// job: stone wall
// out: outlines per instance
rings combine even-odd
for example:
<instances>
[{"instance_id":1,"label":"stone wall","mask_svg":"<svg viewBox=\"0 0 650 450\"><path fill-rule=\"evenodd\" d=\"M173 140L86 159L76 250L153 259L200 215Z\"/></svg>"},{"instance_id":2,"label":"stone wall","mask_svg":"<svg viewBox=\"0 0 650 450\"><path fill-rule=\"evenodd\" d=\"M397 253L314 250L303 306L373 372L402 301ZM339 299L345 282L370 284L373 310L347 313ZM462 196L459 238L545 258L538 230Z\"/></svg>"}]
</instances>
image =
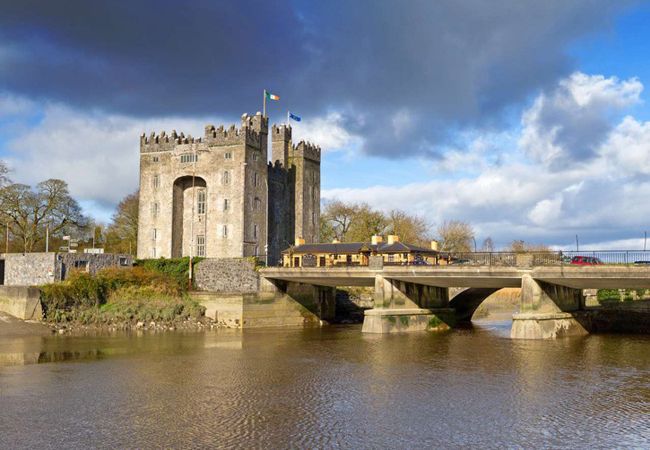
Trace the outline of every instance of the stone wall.
<instances>
[{"instance_id":1,"label":"stone wall","mask_svg":"<svg viewBox=\"0 0 650 450\"><path fill-rule=\"evenodd\" d=\"M82 270L94 275L100 270L110 267L128 267L133 265L133 256L124 254L96 254L74 253L60 253L51 252L47 253L6 254L1 257L5 261L4 286L37 286L66 279L72 270Z\"/></svg>"},{"instance_id":2,"label":"stone wall","mask_svg":"<svg viewBox=\"0 0 650 450\"><path fill-rule=\"evenodd\" d=\"M18 253L6 254L3 257L5 264L4 285L9 286L32 286L45 284L53 282L57 279L56 266L56 253L50 252L48 253L32 253L22 254Z\"/></svg>"},{"instance_id":3,"label":"stone wall","mask_svg":"<svg viewBox=\"0 0 650 450\"><path fill-rule=\"evenodd\" d=\"M255 269L255 265L253 259L241 258L231 258L215 259L209 258L202 261L196 265L196 271L194 275L195 285L199 290L223 293L253 293L258 291L260 282L258 273Z\"/></svg>"},{"instance_id":4,"label":"stone wall","mask_svg":"<svg viewBox=\"0 0 650 450\"><path fill-rule=\"evenodd\" d=\"M57 255L56 272L57 280L66 279L72 270L82 270L94 276L99 271L111 267L129 267L133 265L133 256L126 254L109 254L111 253L99 254L71 253L62 253Z\"/></svg>"}]
</instances>

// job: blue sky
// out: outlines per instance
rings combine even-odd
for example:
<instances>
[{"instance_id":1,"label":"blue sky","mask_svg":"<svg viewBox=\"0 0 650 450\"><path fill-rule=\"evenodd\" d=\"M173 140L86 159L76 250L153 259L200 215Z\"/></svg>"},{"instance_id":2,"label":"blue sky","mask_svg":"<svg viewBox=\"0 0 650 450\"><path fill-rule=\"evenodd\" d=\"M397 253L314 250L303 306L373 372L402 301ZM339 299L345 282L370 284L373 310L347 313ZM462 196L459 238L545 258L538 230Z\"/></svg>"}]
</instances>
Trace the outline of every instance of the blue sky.
<instances>
[{"instance_id":1,"label":"blue sky","mask_svg":"<svg viewBox=\"0 0 650 450\"><path fill-rule=\"evenodd\" d=\"M294 139L310 139L323 147L322 178L324 199L363 201L385 210L399 208L424 216L434 229L445 220L461 219L472 223L479 243L489 236L501 247L516 239L569 247L578 233L584 244L604 248L638 248L650 218L650 112L646 87L650 82L650 3L589 0L540 2L512 0L486 3L478 0L400 3L395 1L321 2L297 1L261 2L170 1L112 2L26 0L0 3L0 156L11 167L13 180L32 184L50 177L67 179L73 194L91 215L107 221L119 199L137 188L138 134L174 129L199 135L205 124L237 123L240 113L260 110L261 89L268 88L282 97L269 107L271 121L283 122L288 108L304 117L294 128Z\"/></svg>"}]
</instances>

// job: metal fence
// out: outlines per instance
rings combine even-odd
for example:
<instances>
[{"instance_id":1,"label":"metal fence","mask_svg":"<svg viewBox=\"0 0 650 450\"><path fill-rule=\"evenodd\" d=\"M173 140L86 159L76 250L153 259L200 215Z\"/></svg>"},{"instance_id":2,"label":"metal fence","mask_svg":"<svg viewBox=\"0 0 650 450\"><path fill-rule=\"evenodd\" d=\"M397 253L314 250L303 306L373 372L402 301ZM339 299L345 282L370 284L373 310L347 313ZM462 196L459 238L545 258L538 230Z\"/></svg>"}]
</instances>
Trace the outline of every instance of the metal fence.
<instances>
[{"instance_id":1,"label":"metal fence","mask_svg":"<svg viewBox=\"0 0 650 450\"><path fill-rule=\"evenodd\" d=\"M605 251L558 251L536 252L483 252L447 253L440 259L439 264L479 266L506 266L515 267L522 266L527 267L568 265L575 266L620 265L650 266L650 251L620 250L609 250Z\"/></svg>"}]
</instances>

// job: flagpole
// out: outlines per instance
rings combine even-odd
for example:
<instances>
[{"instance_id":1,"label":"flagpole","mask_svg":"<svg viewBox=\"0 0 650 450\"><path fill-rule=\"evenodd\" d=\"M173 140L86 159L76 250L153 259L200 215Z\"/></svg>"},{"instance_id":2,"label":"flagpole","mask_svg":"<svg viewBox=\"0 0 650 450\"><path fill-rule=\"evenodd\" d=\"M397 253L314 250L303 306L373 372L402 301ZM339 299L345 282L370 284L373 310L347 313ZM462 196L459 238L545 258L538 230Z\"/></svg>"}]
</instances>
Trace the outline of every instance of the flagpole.
<instances>
[{"instance_id":1,"label":"flagpole","mask_svg":"<svg viewBox=\"0 0 650 450\"><path fill-rule=\"evenodd\" d=\"M264 89L263 94L263 117L266 117L266 99L267 95L266 93L266 89Z\"/></svg>"},{"instance_id":2,"label":"flagpole","mask_svg":"<svg viewBox=\"0 0 650 450\"><path fill-rule=\"evenodd\" d=\"M287 127L289 126L290 116L290 112L291 111L287 110L287 119L286 123Z\"/></svg>"}]
</instances>

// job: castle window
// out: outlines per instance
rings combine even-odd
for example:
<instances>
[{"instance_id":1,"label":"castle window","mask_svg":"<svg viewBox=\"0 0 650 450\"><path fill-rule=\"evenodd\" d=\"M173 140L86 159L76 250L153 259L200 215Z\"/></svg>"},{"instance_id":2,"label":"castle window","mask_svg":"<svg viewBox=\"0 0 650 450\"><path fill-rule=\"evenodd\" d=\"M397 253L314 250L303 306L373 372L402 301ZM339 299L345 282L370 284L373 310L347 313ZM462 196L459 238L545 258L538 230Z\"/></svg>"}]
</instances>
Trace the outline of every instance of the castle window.
<instances>
[{"instance_id":1,"label":"castle window","mask_svg":"<svg viewBox=\"0 0 650 450\"><path fill-rule=\"evenodd\" d=\"M259 184L258 172L257 174L257 172L253 172L253 184L256 188Z\"/></svg>"},{"instance_id":2,"label":"castle window","mask_svg":"<svg viewBox=\"0 0 650 450\"><path fill-rule=\"evenodd\" d=\"M232 153L230 152L225 152L224 155L224 159L228 160L232 159Z\"/></svg>"},{"instance_id":3,"label":"castle window","mask_svg":"<svg viewBox=\"0 0 650 450\"><path fill-rule=\"evenodd\" d=\"M315 216L316 216L315 212L312 212L311 217L312 226L315 226L316 222Z\"/></svg>"},{"instance_id":4,"label":"castle window","mask_svg":"<svg viewBox=\"0 0 650 450\"><path fill-rule=\"evenodd\" d=\"M151 214L153 218L157 218L159 213L159 203L157 202L155 202L151 204Z\"/></svg>"},{"instance_id":5,"label":"castle window","mask_svg":"<svg viewBox=\"0 0 650 450\"><path fill-rule=\"evenodd\" d=\"M222 181L224 185L229 185L230 183L230 175L229 171L224 171L222 178Z\"/></svg>"},{"instance_id":6,"label":"castle window","mask_svg":"<svg viewBox=\"0 0 650 450\"><path fill-rule=\"evenodd\" d=\"M205 255L205 236L203 235L197 235L196 238L196 243L197 241L196 248L196 255L200 257L206 256Z\"/></svg>"},{"instance_id":7,"label":"castle window","mask_svg":"<svg viewBox=\"0 0 650 450\"><path fill-rule=\"evenodd\" d=\"M253 227L253 238L256 239L257 239L258 235L258 226L256 223Z\"/></svg>"},{"instance_id":8,"label":"castle window","mask_svg":"<svg viewBox=\"0 0 650 450\"><path fill-rule=\"evenodd\" d=\"M256 211L259 211L261 208L262 203L261 202L260 198L256 197L255 197L253 205L253 209Z\"/></svg>"},{"instance_id":9,"label":"castle window","mask_svg":"<svg viewBox=\"0 0 650 450\"><path fill-rule=\"evenodd\" d=\"M228 227L227 225L223 225L222 232L222 236L225 238L229 237L228 236Z\"/></svg>"},{"instance_id":10,"label":"castle window","mask_svg":"<svg viewBox=\"0 0 650 450\"><path fill-rule=\"evenodd\" d=\"M206 213L206 191L204 190L199 190L197 194L197 214L202 215Z\"/></svg>"},{"instance_id":11,"label":"castle window","mask_svg":"<svg viewBox=\"0 0 650 450\"><path fill-rule=\"evenodd\" d=\"M151 256L152 258L156 258L157 257L156 252L156 248L155 246L151 248Z\"/></svg>"},{"instance_id":12,"label":"castle window","mask_svg":"<svg viewBox=\"0 0 650 450\"><path fill-rule=\"evenodd\" d=\"M255 245L254 250L254 256L259 256L259 246L257 245Z\"/></svg>"},{"instance_id":13,"label":"castle window","mask_svg":"<svg viewBox=\"0 0 650 450\"><path fill-rule=\"evenodd\" d=\"M153 230L152 228L152 240L155 241L157 240L158 236L158 231L155 227Z\"/></svg>"},{"instance_id":14,"label":"castle window","mask_svg":"<svg viewBox=\"0 0 650 450\"><path fill-rule=\"evenodd\" d=\"M160 178L158 174L157 174L153 176L152 182L152 186L154 189L158 189L160 185Z\"/></svg>"},{"instance_id":15,"label":"castle window","mask_svg":"<svg viewBox=\"0 0 650 450\"><path fill-rule=\"evenodd\" d=\"M195 153L186 153L181 155L180 154L180 159L181 163L192 163L197 161L199 156Z\"/></svg>"},{"instance_id":16,"label":"castle window","mask_svg":"<svg viewBox=\"0 0 650 450\"><path fill-rule=\"evenodd\" d=\"M229 199L224 199L223 205L223 209L224 211L228 211L229 209Z\"/></svg>"},{"instance_id":17,"label":"castle window","mask_svg":"<svg viewBox=\"0 0 650 450\"><path fill-rule=\"evenodd\" d=\"M159 156L153 156L152 159L152 161L156 163L159 162Z\"/></svg>"}]
</instances>

